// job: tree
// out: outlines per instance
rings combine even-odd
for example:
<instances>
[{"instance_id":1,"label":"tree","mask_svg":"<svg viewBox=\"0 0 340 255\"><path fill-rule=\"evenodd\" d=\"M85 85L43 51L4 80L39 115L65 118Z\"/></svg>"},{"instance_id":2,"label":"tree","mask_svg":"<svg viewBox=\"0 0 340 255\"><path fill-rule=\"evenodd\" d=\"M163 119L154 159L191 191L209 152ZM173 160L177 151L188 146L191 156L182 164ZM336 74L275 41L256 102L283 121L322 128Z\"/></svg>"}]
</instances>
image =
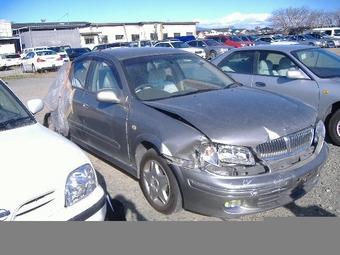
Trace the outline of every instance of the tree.
<instances>
[{"instance_id":1,"label":"tree","mask_svg":"<svg viewBox=\"0 0 340 255\"><path fill-rule=\"evenodd\" d=\"M322 10L311 10L308 6L303 6L298 8L289 7L284 9L284 8L277 9L273 11L271 16L266 20L271 23L271 24L274 29L283 31L285 34L289 34L292 29L295 32L302 32L303 30L312 28L318 26L323 18L329 16L329 14L327 14Z\"/></svg>"}]
</instances>

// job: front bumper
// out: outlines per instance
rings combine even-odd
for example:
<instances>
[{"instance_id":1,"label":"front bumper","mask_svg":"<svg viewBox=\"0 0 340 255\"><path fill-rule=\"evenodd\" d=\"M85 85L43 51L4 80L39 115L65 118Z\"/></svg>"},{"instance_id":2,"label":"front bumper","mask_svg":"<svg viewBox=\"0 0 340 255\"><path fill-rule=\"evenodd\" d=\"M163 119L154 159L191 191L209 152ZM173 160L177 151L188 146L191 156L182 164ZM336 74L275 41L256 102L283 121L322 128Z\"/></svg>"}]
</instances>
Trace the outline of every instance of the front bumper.
<instances>
[{"instance_id":1,"label":"front bumper","mask_svg":"<svg viewBox=\"0 0 340 255\"><path fill-rule=\"evenodd\" d=\"M177 168L177 175L180 180L182 191L185 209L196 213L221 218L233 218L248 214L253 214L268 210L288 204L308 193L318 182L321 169L327 158L329 149L327 144L324 143L320 153L310 159L307 163L303 161L294 165L282 172L250 176L225 177L213 176L186 169ZM227 208L224 206L225 202L239 199L242 203L241 207Z\"/></svg>"}]
</instances>

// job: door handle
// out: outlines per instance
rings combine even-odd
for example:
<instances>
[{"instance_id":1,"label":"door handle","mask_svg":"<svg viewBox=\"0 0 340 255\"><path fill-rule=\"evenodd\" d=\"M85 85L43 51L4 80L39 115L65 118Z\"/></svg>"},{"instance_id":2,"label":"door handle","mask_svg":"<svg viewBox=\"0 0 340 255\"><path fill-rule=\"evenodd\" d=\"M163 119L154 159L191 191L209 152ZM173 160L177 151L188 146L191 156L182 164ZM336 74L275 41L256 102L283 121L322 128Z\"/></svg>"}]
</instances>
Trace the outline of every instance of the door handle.
<instances>
[{"instance_id":1,"label":"door handle","mask_svg":"<svg viewBox=\"0 0 340 255\"><path fill-rule=\"evenodd\" d=\"M89 104L85 103L84 103L81 105L85 108L89 108Z\"/></svg>"},{"instance_id":2,"label":"door handle","mask_svg":"<svg viewBox=\"0 0 340 255\"><path fill-rule=\"evenodd\" d=\"M266 83L262 82L255 82L255 86L260 87L265 87L266 85Z\"/></svg>"}]
</instances>

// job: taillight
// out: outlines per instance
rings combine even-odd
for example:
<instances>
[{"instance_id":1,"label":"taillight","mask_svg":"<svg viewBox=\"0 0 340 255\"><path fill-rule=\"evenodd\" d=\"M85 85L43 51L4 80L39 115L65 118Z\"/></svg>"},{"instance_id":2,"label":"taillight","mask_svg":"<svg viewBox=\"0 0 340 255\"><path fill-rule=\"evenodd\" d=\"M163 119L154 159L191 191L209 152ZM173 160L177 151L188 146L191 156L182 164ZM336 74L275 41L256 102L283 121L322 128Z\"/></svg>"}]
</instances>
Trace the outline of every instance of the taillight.
<instances>
[{"instance_id":1,"label":"taillight","mask_svg":"<svg viewBox=\"0 0 340 255\"><path fill-rule=\"evenodd\" d=\"M37 58L37 62L45 62L45 60L40 58Z\"/></svg>"},{"instance_id":2,"label":"taillight","mask_svg":"<svg viewBox=\"0 0 340 255\"><path fill-rule=\"evenodd\" d=\"M57 58L57 61L63 61L63 58L60 56L61 57Z\"/></svg>"}]
</instances>

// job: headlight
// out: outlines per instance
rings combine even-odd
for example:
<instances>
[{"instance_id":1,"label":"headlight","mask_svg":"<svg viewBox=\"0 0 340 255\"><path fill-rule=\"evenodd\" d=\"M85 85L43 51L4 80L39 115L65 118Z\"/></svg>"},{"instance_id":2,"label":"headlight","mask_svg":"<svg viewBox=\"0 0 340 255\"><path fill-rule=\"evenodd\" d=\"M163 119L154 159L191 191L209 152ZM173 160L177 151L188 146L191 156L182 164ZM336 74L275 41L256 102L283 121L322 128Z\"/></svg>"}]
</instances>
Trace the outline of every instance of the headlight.
<instances>
[{"instance_id":1,"label":"headlight","mask_svg":"<svg viewBox=\"0 0 340 255\"><path fill-rule=\"evenodd\" d=\"M65 206L67 207L72 205L76 203L93 192L93 191L97 186L97 180L95 171L90 164L86 164L73 171L68 177L66 181L65 190Z\"/></svg>"},{"instance_id":2,"label":"headlight","mask_svg":"<svg viewBox=\"0 0 340 255\"><path fill-rule=\"evenodd\" d=\"M316 126L315 131L315 142L321 141L324 140L326 131L325 128L325 126L323 122L321 121L319 121Z\"/></svg>"},{"instance_id":3,"label":"headlight","mask_svg":"<svg viewBox=\"0 0 340 255\"><path fill-rule=\"evenodd\" d=\"M249 149L241 146L223 145L222 146L221 144L216 147L212 146L207 146L204 151L202 157L203 160L211 164L215 165L219 165L219 161L220 162L228 164L251 165L255 165L255 160L253 155Z\"/></svg>"}]
</instances>

